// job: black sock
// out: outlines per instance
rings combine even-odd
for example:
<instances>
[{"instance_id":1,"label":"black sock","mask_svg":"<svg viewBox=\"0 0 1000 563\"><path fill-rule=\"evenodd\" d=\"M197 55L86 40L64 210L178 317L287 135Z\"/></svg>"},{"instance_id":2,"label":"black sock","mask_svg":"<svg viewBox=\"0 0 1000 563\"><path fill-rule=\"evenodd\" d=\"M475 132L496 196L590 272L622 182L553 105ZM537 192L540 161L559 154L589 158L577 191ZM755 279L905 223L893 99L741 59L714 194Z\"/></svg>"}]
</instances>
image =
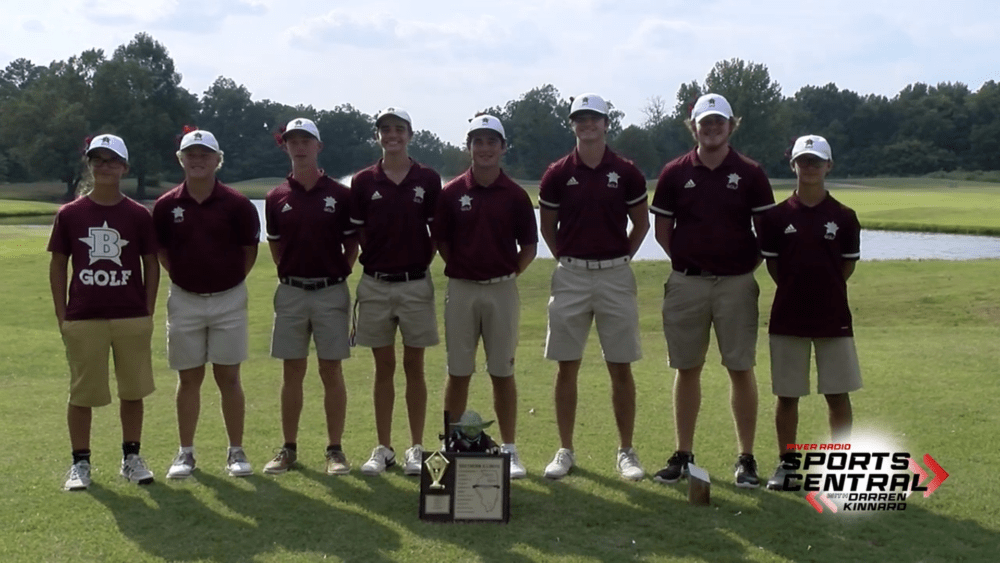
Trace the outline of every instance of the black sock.
<instances>
[{"instance_id":1,"label":"black sock","mask_svg":"<svg viewBox=\"0 0 1000 563\"><path fill-rule=\"evenodd\" d=\"M91 453L91 449L83 449L79 450L72 450L73 463L75 464L82 461L90 462Z\"/></svg>"},{"instance_id":2,"label":"black sock","mask_svg":"<svg viewBox=\"0 0 1000 563\"><path fill-rule=\"evenodd\" d=\"M297 451L297 443L285 443L283 447L284 448L293 451Z\"/></svg>"},{"instance_id":3,"label":"black sock","mask_svg":"<svg viewBox=\"0 0 1000 563\"><path fill-rule=\"evenodd\" d=\"M138 455L140 448L140 442L123 442L122 447L123 453L123 457L127 458L127 456L131 454Z\"/></svg>"},{"instance_id":4,"label":"black sock","mask_svg":"<svg viewBox=\"0 0 1000 563\"><path fill-rule=\"evenodd\" d=\"M327 447L327 451L330 452L338 451L342 451L342 449L341 444L333 444L335 445L330 445Z\"/></svg>"}]
</instances>

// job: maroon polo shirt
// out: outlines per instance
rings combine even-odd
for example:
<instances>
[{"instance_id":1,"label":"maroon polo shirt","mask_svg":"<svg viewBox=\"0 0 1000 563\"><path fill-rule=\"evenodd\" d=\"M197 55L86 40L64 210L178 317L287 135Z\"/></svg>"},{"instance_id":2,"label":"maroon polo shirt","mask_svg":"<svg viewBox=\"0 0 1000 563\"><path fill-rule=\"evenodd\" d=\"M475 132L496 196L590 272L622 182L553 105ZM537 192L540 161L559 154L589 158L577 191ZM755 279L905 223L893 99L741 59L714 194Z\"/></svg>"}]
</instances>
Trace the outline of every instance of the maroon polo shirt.
<instances>
[{"instance_id":1,"label":"maroon polo shirt","mask_svg":"<svg viewBox=\"0 0 1000 563\"><path fill-rule=\"evenodd\" d=\"M278 244L278 259L277 272L279 277L290 276L312 278L328 277L336 278L349 276L351 270L344 252L343 244L346 239L356 234L356 228L351 224L349 206L350 192L348 188L323 174L312 189L307 190L297 181L289 176L286 182L271 190L265 198L265 213L267 240Z\"/></svg>"},{"instance_id":2,"label":"maroon polo shirt","mask_svg":"<svg viewBox=\"0 0 1000 563\"><path fill-rule=\"evenodd\" d=\"M718 275L738 275L753 271L757 264L759 251L752 227L752 216L773 207L774 197L770 182L760 166L730 147L730 151L718 168L711 170L699 161L696 149L666 164L661 172L649 211L655 215L675 220L670 252L673 268L677 270L695 268Z\"/></svg>"},{"instance_id":3,"label":"maroon polo shirt","mask_svg":"<svg viewBox=\"0 0 1000 563\"><path fill-rule=\"evenodd\" d=\"M259 245L260 223L256 207L245 195L217 181L209 197L200 204L191 196L183 183L163 194L154 204L153 215L159 246L167 251L171 281L184 290L195 293L215 293L233 288L245 279L245 255L243 247Z\"/></svg>"},{"instance_id":4,"label":"maroon polo shirt","mask_svg":"<svg viewBox=\"0 0 1000 563\"><path fill-rule=\"evenodd\" d=\"M148 310L141 257L158 252L151 214L144 206L126 197L115 205L107 206L96 203L87 196L61 207L57 212L47 251L68 256L72 265L72 276L69 286L66 320L133 318L147 316Z\"/></svg>"},{"instance_id":5,"label":"maroon polo shirt","mask_svg":"<svg viewBox=\"0 0 1000 563\"><path fill-rule=\"evenodd\" d=\"M761 225L761 253L766 259L777 263L777 287L770 317L769 333L773 334L815 338L853 336L851 312L848 303L847 284L843 276L844 262L860 259L860 226L855 212L835 199L828 192L825 199L813 207L805 206L795 194L763 215Z\"/></svg>"},{"instance_id":6,"label":"maroon polo shirt","mask_svg":"<svg viewBox=\"0 0 1000 563\"><path fill-rule=\"evenodd\" d=\"M555 256L602 260L629 255L630 249L627 230L629 209L647 201L645 177L634 164L606 148L602 160L595 169L583 164L575 148L570 154L549 166L540 183L539 206L558 212Z\"/></svg>"},{"instance_id":7,"label":"maroon polo shirt","mask_svg":"<svg viewBox=\"0 0 1000 563\"><path fill-rule=\"evenodd\" d=\"M445 185L438 200L432 231L435 240L448 243L450 247L449 259L445 268L445 275L452 278L481 281L516 273L519 246L537 244L538 234L533 205L527 193L503 172L491 185L483 187L477 183L470 169Z\"/></svg>"},{"instance_id":8,"label":"maroon polo shirt","mask_svg":"<svg viewBox=\"0 0 1000 563\"><path fill-rule=\"evenodd\" d=\"M437 172L414 161L408 173L401 183L397 185L386 176L380 159L377 163L355 174L352 179L350 204L352 224L363 229L363 247L359 260L366 269L384 273L398 273L425 270L433 258L432 247L428 226L433 220L437 198L441 190L441 177Z\"/></svg>"}]
</instances>

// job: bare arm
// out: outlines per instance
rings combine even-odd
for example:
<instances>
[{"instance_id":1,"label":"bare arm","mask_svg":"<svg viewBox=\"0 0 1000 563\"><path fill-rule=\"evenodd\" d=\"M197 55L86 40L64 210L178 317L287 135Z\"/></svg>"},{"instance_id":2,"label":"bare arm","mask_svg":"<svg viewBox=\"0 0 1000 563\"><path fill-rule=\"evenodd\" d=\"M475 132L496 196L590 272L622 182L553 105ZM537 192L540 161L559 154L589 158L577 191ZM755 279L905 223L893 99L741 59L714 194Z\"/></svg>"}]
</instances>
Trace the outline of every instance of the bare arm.
<instances>
[{"instance_id":1,"label":"bare arm","mask_svg":"<svg viewBox=\"0 0 1000 563\"><path fill-rule=\"evenodd\" d=\"M628 214L633 226L628 236L630 248L630 256L634 257L638 251L649 230L649 222L648 205L644 200L643 203L635 205L628 210Z\"/></svg>"},{"instance_id":2,"label":"bare arm","mask_svg":"<svg viewBox=\"0 0 1000 563\"><path fill-rule=\"evenodd\" d=\"M853 274L855 270L857 262L856 260L849 260L844 262L843 273L845 281L849 280L849 279Z\"/></svg>"},{"instance_id":3,"label":"bare arm","mask_svg":"<svg viewBox=\"0 0 1000 563\"><path fill-rule=\"evenodd\" d=\"M770 276L777 286L778 280L778 274L777 259L767 259L766 264L767 270Z\"/></svg>"},{"instance_id":4,"label":"bare arm","mask_svg":"<svg viewBox=\"0 0 1000 563\"><path fill-rule=\"evenodd\" d=\"M359 255L359 237L348 237L343 244L344 254L349 267L353 269L354 266Z\"/></svg>"},{"instance_id":5,"label":"bare arm","mask_svg":"<svg viewBox=\"0 0 1000 563\"><path fill-rule=\"evenodd\" d=\"M245 275L249 275L256 261L258 254L259 244L243 246L245 259Z\"/></svg>"},{"instance_id":6,"label":"bare arm","mask_svg":"<svg viewBox=\"0 0 1000 563\"><path fill-rule=\"evenodd\" d=\"M160 279L160 266L157 260L157 255L153 254L142 255L143 271L143 281L146 294L148 314L152 317L155 312L155 307L157 298Z\"/></svg>"},{"instance_id":7,"label":"bare arm","mask_svg":"<svg viewBox=\"0 0 1000 563\"><path fill-rule=\"evenodd\" d=\"M50 264L49 278L54 307L58 325L61 328L65 318L67 302L68 278L67 270L69 259L68 255L53 252L51 257Z\"/></svg>"},{"instance_id":8,"label":"bare arm","mask_svg":"<svg viewBox=\"0 0 1000 563\"><path fill-rule=\"evenodd\" d=\"M758 248L758 253L756 265L754 266L754 270L756 270L764 260L762 256L759 253L759 247L760 245L759 240L760 234L762 231L762 214L759 213L752 216L752 221L754 229L756 236Z\"/></svg>"},{"instance_id":9,"label":"bare arm","mask_svg":"<svg viewBox=\"0 0 1000 563\"><path fill-rule=\"evenodd\" d=\"M671 254L670 248L675 221L674 218L657 215L654 224L654 237L669 258Z\"/></svg>"},{"instance_id":10,"label":"bare arm","mask_svg":"<svg viewBox=\"0 0 1000 563\"><path fill-rule=\"evenodd\" d=\"M544 207L540 207L540 213L539 218L540 228L543 239L554 257L559 258L556 254L556 236L558 221L558 211L549 209Z\"/></svg>"},{"instance_id":11,"label":"bare arm","mask_svg":"<svg viewBox=\"0 0 1000 563\"><path fill-rule=\"evenodd\" d=\"M437 241L437 251L445 263L446 264L448 263L450 256L450 243L441 241Z\"/></svg>"},{"instance_id":12,"label":"bare arm","mask_svg":"<svg viewBox=\"0 0 1000 563\"><path fill-rule=\"evenodd\" d=\"M279 244L274 241L268 241L268 245L271 257L275 265L278 265L280 260L279 251Z\"/></svg>"},{"instance_id":13,"label":"bare arm","mask_svg":"<svg viewBox=\"0 0 1000 563\"><path fill-rule=\"evenodd\" d=\"M537 253L537 244L521 245L517 258L517 270L516 274L519 275L523 273L533 260Z\"/></svg>"},{"instance_id":14,"label":"bare arm","mask_svg":"<svg viewBox=\"0 0 1000 563\"><path fill-rule=\"evenodd\" d=\"M157 256L160 264L163 270L169 274L170 270L169 257L167 250L162 248L158 251Z\"/></svg>"}]
</instances>

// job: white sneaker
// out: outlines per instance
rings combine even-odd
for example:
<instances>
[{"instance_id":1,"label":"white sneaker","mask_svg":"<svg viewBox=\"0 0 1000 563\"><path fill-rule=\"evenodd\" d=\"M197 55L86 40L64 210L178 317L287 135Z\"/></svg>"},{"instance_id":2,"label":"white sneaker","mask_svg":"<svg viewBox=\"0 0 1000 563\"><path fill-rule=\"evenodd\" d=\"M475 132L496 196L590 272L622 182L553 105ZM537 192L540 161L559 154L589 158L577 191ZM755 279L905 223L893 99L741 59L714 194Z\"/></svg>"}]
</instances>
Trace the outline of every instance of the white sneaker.
<instances>
[{"instance_id":1,"label":"white sneaker","mask_svg":"<svg viewBox=\"0 0 1000 563\"><path fill-rule=\"evenodd\" d=\"M166 478L171 479L183 479L191 476L196 465L195 459L193 453L187 453L179 451L172 463L166 474Z\"/></svg>"},{"instance_id":2,"label":"white sneaker","mask_svg":"<svg viewBox=\"0 0 1000 563\"><path fill-rule=\"evenodd\" d=\"M67 473L64 485L64 490L69 491L86 490L89 486L91 482L90 474L91 474L90 462L82 460L73 464Z\"/></svg>"},{"instance_id":3,"label":"white sneaker","mask_svg":"<svg viewBox=\"0 0 1000 563\"><path fill-rule=\"evenodd\" d=\"M419 476L422 471L422 458L423 448L421 444L416 444L404 451L404 474L410 476Z\"/></svg>"},{"instance_id":4,"label":"white sneaker","mask_svg":"<svg viewBox=\"0 0 1000 563\"><path fill-rule=\"evenodd\" d=\"M560 448L556 453L552 461L546 467L544 473L544 477L551 479L559 479L567 475L575 462L573 451L565 448Z\"/></svg>"},{"instance_id":5,"label":"white sneaker","mask_svg":"<svg viewBox=\"0 0 1000 563\"><path fill-rule=\"evenodd\" d=\"M395 465L395 455L393 450L382 445L378 445L372 452L370 459L361 466L361 474L372 476L378 475L385 471L387 468Z\"/></svg>"},{"instance_id":6,"label":"white sneaker","mask_svg":"<svg viewBox=\"0 0 1000 563\"><path fill-rule=\"evenodd\" d=\"M500 446L501 453L506 453L510 455L510 479L520 479L526 477L526 469L520 461L516 446L517 445L505 443Z\"/></svg>"},{"instance_id":7,"label":"white sneaker","mask_svg":"<svg viewBox=\"0 0 1000 563\"><path fill-rule=\"evenodd\" d=\"M619 449L617 455L617 469L619 474L625 479L636 481L642 480L645 474L645 472L639 460L636 452L634 448L629 448Z\"/></svg>"},{"instance_id":8,"label":"white sneaker","mask_svg":"<svg viewBox=\"0 0 1000 563\"><path fill-rule=\"evenodd\" d=\"M130 454L123 459L120 474L131 482L143 485L153 484L154 480L154 474L148 467L142 457L136 454Z\"/></svg>"},{"instance_id":9,"label":"white sneaker","mask_svg":"<svg viewBox=\"0 0 1000 563\"><path fill-rule=\"evenodd\" d=\"M228 452L227 459L226 468L229 475L233 477L241 477L253 475L253 469L242 448Z\"/></svg>"}]
</instances>

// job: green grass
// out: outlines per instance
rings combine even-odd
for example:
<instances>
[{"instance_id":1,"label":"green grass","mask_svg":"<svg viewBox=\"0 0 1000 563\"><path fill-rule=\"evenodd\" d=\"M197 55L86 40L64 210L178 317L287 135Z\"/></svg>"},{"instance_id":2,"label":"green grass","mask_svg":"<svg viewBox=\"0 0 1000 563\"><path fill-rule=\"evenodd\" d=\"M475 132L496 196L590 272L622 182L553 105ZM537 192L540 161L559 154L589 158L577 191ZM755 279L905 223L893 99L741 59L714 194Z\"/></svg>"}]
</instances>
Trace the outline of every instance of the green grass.
<instances>
[{"instance_id":1,"label":"green grass","mask_svg":"<svg viewBox=\"0 0 1000 563\"><path fill-rule=\"evenodd\" d=\"M0 227L0 418L8 452L0 463L4 483L0 490L0 561L620 561L992 561L1000 548L1000 489L994 472L1000 464L995 435L998 425L1000 306L995 290L999 261L945 262L929 261L861 263L850 287L866 387L853 397L857 425L876 425L902 442L916 458L928 452L952 475L932 497L913 500L905 513L887 513L857 520L816 513L800 495L735 489L730 472L736 449L728 402L728 379L712 350L703 378L703 400L696 445L699 463L714 476L711 507L689 507L684 486L621 482L612 469L616 440L606 373L593 335L581 370L576 445L579 465L573 476L551 483L539 475L558 445L551 398L554 365L541 358L551 261L536 261L521 279L522 321L517 373L520 394L519 447L530 477L513 485L510 525L431 525L418 520L418 483L395 470L380 478L362 477L357 470L375 442L371 396L372 362L365 348L344 364L350 398L344 446L356 469L347 477L331 478L322 473L324 437L320 384L311 367L299 442L303 469L278 477L227 478L222 470L225 442L217 391L209 377L203 392L196 478L178 484L161 479L177 445L172 393L176 377L165 365L163 323L167 283L162 284L153 344L158 391L147 400L143 453L160 479L154 486L139 488L117 478L120 442L116 407L95 410L93 434L95 484L88 493L71 494L60 491L69 456L65 425L66 369L64 351L56 329L47 282L46 228ZM637 266L644 359L634 365L638 396L636 445L648 471L656 471L673 448L671 381L659 322L665 264L640 261ZM274 272L264 253L250 277L251 357L242 369L248 411L245 446L258 471L280 442L279 415L280 364L267 357ZM758 351L760 403L757 449L762 475L771 472L776 449L764 323L774 285L761 274L761 329ZM443 345L428 350L426 365L429 399L425 445L436 443L445 373ZM814 395L801 401L800 442L825 440L825 403ZM397 374L396 451L403 449L407 432L402 374ZM491 403L488 381L476 374L468 404L488 416ZM440 309L445 284L439 259L433 267Z\"/></svg>"}]
</instances>

